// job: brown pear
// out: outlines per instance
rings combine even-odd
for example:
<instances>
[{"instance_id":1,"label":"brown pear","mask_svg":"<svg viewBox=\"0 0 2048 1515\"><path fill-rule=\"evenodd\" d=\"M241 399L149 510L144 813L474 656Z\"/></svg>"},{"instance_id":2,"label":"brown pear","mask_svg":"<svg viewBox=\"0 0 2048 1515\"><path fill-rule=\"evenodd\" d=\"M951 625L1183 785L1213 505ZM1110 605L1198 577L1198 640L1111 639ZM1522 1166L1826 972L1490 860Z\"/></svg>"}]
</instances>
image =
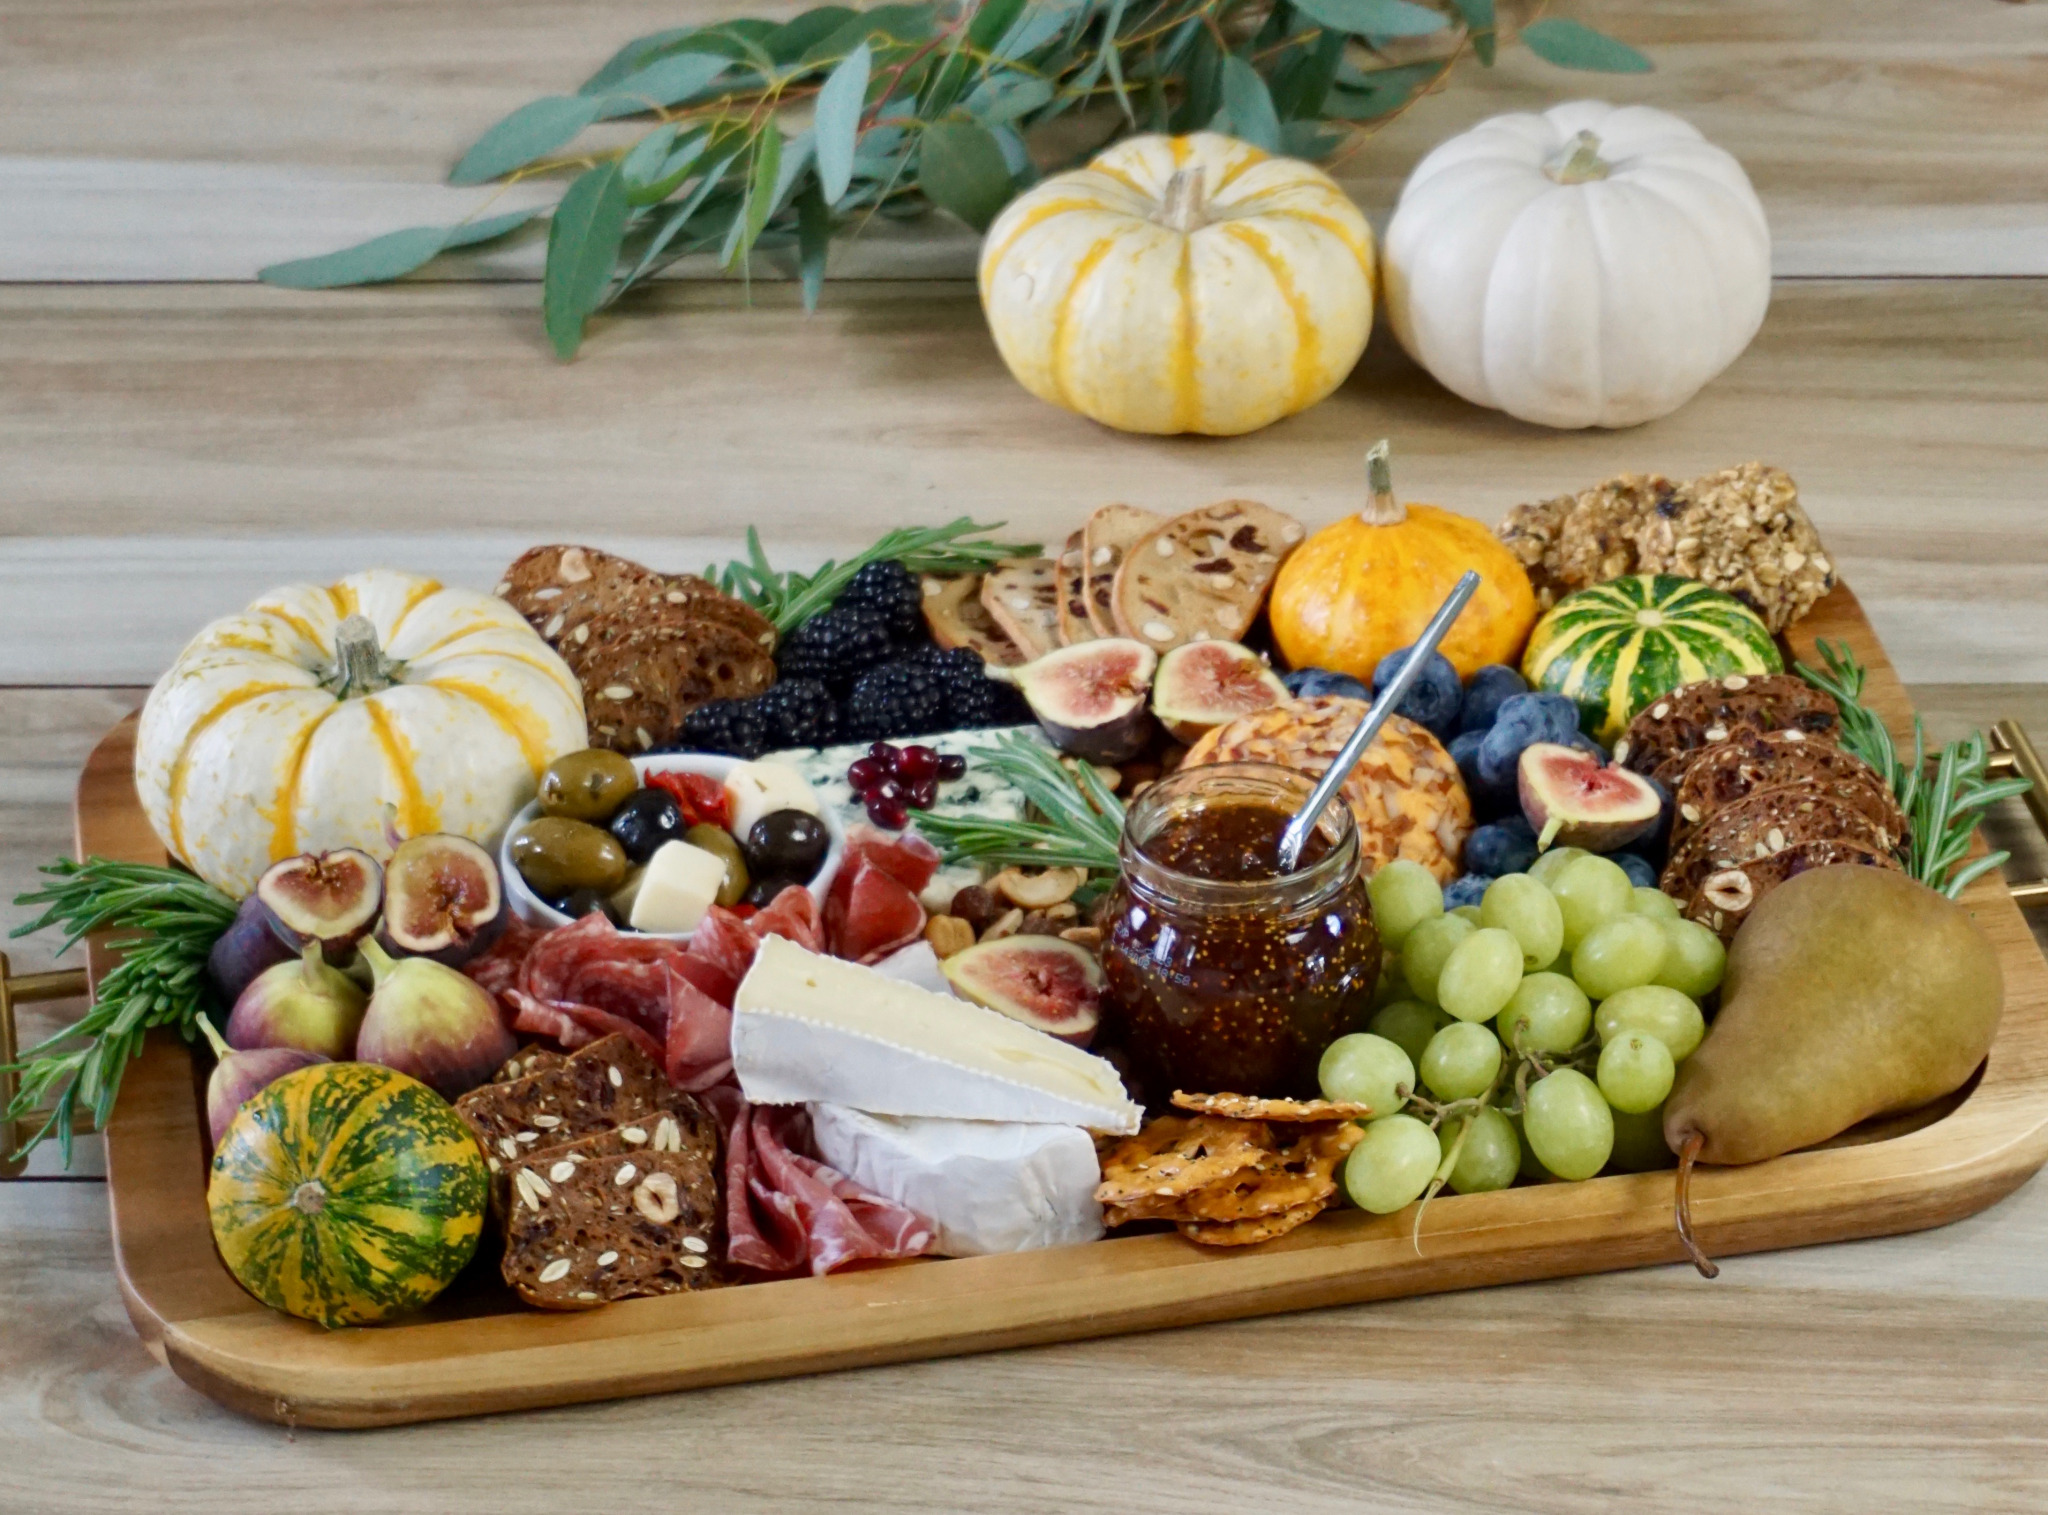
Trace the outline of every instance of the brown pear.
<instances>
[{"instance_id":1,"label":"brown pear","mask_svg":"<svg viewBox=\"0 0 2048 1515\"><path fill-rule=\"evenodd\" d=\"M1697 1138L1696 1158L1710 1164L1748 1164L1824 1141L1864 1119L1919 1107L1958 1088L1986 1056L2002 1009L2002 977L1995 950L1961 905L1899 873L1867 866L1837 865L1800 873L1755 905L1729 951L1720 1012L1701 1047L1681 1065L1665 1108L1664 1136L1675 1153Z\"/></svg>"}]
</instances>

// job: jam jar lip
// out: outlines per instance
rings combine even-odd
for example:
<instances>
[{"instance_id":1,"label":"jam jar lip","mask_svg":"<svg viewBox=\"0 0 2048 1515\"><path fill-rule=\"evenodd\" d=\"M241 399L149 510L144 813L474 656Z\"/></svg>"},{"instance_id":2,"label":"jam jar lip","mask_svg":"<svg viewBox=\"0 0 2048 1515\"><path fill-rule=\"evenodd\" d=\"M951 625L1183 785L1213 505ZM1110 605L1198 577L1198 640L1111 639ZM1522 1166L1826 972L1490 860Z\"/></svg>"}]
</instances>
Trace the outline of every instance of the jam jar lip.
<instances>
[{"instance_id":1,"label":"jam jar lip","mask_svg":"<svg viewBox=\"0 0 2048 1515\"><path fill-rule=\"evenodd\" d=\"M1274 763L1240 762L1184 768L1149 787L1128 809L1119 847L1122 881L1141 900L1156 906L1201 908L1206 911L1292 913L1320 908L1358 877L1360 848L1355 819L1340 797L1327 806L1317 829L1332 842L1326 854L1294 872L1258 880L1226 881L1203 878L1167 866L1148 855L1144 848L1168 820L1219 804L1260 803L1292 813L1305 803L1317 778Z\"/></svg>"}]
</instances>

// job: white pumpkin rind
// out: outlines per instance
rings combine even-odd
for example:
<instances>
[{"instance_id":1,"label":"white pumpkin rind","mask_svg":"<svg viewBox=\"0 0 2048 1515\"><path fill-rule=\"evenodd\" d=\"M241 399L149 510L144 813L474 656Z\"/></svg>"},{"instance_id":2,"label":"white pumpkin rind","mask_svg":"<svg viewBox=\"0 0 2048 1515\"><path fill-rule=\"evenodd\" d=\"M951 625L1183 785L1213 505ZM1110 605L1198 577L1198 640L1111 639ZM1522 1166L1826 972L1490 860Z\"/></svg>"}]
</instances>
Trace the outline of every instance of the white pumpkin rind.
<instances>
[{"instance_id":1,"label":"white pumpkin rind","mask_svg":"<svg viewBox=\"0 0 2048 1515\"><path fill-rule=\"evenodd\" d=\"M992 333L1012 372L1030 393L1119 429L1144 433L1242 434L1308 407L1330 394L1353 369L1370 333L1376 269L1371 227L1336 183L1310 164L1274 157L1218 133L1140 137L1117 143L1083 169L1050 178L1012 202L989 229L980 261L980 289ZM1206 219L1189 232L1162 220L1168 183L1178 169L1201 170Z\"/></svg>"},{"instance_id":2,"label":"white pumpkin rind","mask_svg":"<svg viewBox=\"0 0 2048 1515\"><path fill-rule=\"evenodd\" d=\"M330 586L290 585L201 630L150 692L137 733L135 779L144 812L171 855L223 890L241 897L271 862L297 853L353 845L382 860L393 850L386 823L401 838L440 830L489 844L532 795L548 761L587 744L580 689L562 661L503 599L406 573L371 569ZM399 681L379 692L343 700L322 684L333 671L337 628L351 612L367 618Z\"/></svg>"},{"instance_id":3,"label":"white pumpkin rind","mask_svg":"<svg viewBox=\"0 0 2048 1515\"><path fill-rule=\"evenodd\" d=\"M1403 347L1444 386L1470 401L1540 424L1563 428L1630 426L1667 414L1687 401L1743 351L1761 324L1770 297L1770 237L1763 209L1738 162L1680 118L1652 108L1589 101L1494 118L1440 145L1419 164L1405 185L1385 239L1389 321ZM1607 175L1589 182L1559 183L1545 168L1567 158L1579 133L1592 132Z\"/></svg>"}]
</instances>

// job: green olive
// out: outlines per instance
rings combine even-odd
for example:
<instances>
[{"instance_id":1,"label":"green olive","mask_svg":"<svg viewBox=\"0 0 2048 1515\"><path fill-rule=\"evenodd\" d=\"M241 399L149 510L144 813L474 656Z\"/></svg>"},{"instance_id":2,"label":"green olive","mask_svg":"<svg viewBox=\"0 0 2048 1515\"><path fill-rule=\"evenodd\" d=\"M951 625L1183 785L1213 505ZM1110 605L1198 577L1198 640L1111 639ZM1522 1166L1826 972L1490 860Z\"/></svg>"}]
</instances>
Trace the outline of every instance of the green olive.
<instances>
[{"instance_id":1,"label":"green olive","mask_svg":"<svg viewBox=\"0 0 2048 1515\"><path fill-rule=\"evenodd\" d=\"M629 863L623 848L609 833L591 824L558 816L541 816L530 821L513 836L511 847L513 861L532 889L552 902L581 889L593 889L608 895L624 883Z\"/></svg>"},{"instance_id":2,"label":"green olive","mask_svg":"<svg viewBox=\"0 0 2048 1515\"><path fill-rule=\"evenodd\" d=\"M687 843L718 856L725 864L725 875L716 897L718 906L730 908L744 897L750 882L748 870L741 847L734 837L722 827L709 824L698 824L689 828L683 838Z\"/></svg>"},{"instance_id":3,"label":"green olive","mask_svg":"<svg viewBox=\"0 0 2048 1515\"><path fill-rule=\"evenodd\" d=\"M539 783L539 801L543 815L602 824L608 820L624 800L639 787L639 780L630 760L618 752L598 749L587 749L563 755L548 766Z\"/></svg>"}]
</instances>

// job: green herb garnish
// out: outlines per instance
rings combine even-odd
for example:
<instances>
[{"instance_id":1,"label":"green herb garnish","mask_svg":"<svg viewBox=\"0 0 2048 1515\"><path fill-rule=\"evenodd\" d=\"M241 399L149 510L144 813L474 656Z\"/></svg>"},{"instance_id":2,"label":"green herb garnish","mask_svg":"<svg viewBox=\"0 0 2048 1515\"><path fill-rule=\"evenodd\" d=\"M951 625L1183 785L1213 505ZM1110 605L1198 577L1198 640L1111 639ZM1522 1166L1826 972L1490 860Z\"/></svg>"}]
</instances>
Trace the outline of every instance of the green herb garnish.
<instances>
[{"instance_id":1,"label":"green herb garnish","mask_svg":"<svg viewBox=\"0 0 2048 1515\"><path fill-rule=\"evenodd\" d=\"M913 573L952 576L984 572L1009 559L1034 557L1040 553L1040 544L992 542L981 534L999 529L1004 523L980 524L963 515L944 527L898 528L843 564L829 560L810 575L772 568L754 527L747 534L748 557L730 561L723 569L707 568L705 577L715 580L724 591L746 601L767 616L781 634L827 609L861 569L875 562L898 561Z\"/></svg>"},{"instance_id":2,"label":"green herb garnish","mask_svg":"<svg viewBox=\"0 0 2048 1515\"><path fill-rule=\"evenodd\" d=\"M1080 867L1095 873L1114 873L1118 867L1124 808L1091 764L1076 762L1070 767L1052 750L1027 735L1009 732L975 751L972 761L987 772L1021 790L1036 818L1016 821L919 813L914 824L941 850L949 864L968 861L995 866Z\"/></svg>"}]
</instances>

